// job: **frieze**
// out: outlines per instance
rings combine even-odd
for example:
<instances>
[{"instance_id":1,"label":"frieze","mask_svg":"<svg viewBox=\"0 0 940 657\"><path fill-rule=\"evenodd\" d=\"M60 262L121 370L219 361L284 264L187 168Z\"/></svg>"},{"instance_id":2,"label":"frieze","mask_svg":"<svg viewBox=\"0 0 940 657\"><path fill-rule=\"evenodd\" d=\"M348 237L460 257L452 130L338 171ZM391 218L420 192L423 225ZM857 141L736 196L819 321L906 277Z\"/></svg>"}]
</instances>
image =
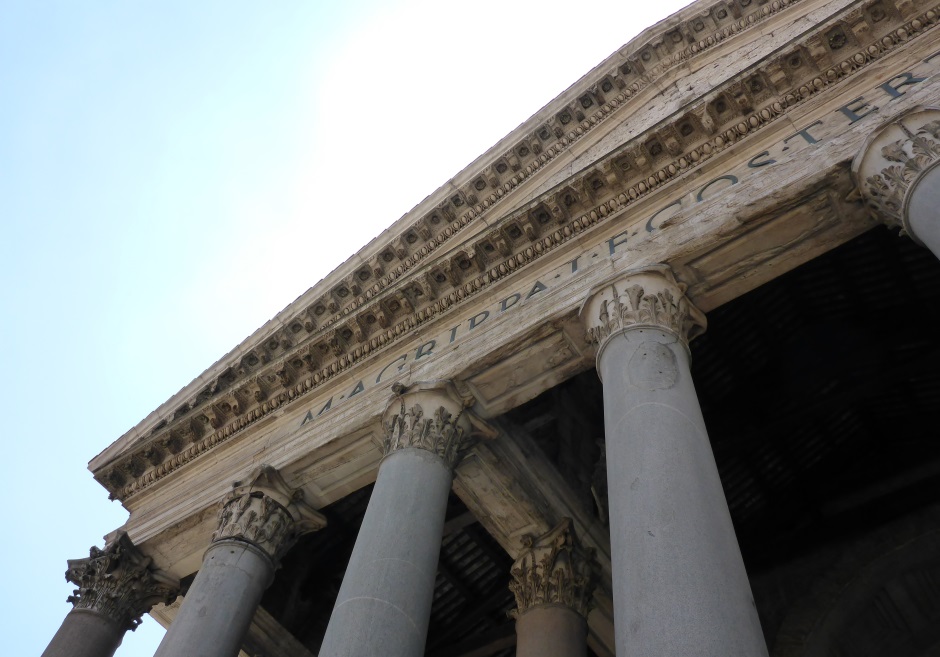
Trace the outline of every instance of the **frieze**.
<instances>
[{"instance_id":1,"label":"frieze","mask_svg":"<svg viewBox=\"0 0 940 657\"><path fill-rule=\"evenodd\" d=\"M412 302L404 292L397 301L368 290L354 301L361 312L352 317L353 305L336 315L346 323L338 325L336 317L316 328L308 307L297 321L287 320L285 329L242 358L241 364L223 374L216 383L181 408L167 427L157 427L148 443L150 466L130 468L131 462L140 463L142 457L127 456L95 475L114 497L125 499L275 410L321 386L360 361L393 346L423 324L449 312L488 287L514 273L659 188L688 174L704 161L775 121L791 108L846 78L937 23L939 11L931 9L781 96L659 168L654 174L627 187L622 178L605 196L592 195L596 201L587 210L565 216L557 201L569 193L575 196L606 162L615 162L638 143L646 143L648 135L636 138L576 179L543 195L528 208L505 218L499 225L516 226L535 209L545 208L549 219L543 226L538 218L518 230L527 245L516 246L513 254L505 258L505 245L496 244L492 234L483 238L502 259L494 261L484 257L486 243L466 254L467 265L455 279L434 280L434 265L419 276L424 296L431 299L424 305ZM443 243L439 234L385 277L389 285L396 281L400 289L407 289L410 283L398 280ZM640 232L653 233L667 226L670 209L683 205L678 199L662 207L646 219ZM924 79L909 74L885 80L879 88L893 98ZM692 202L700 202L723 185L738 183L738 176L720 176L701 186ZM863 107L851 103L839 111L850 124L864 117ZM809 124L786 139L809 144L817 143ZM747 165L753 170L775 163L766 151L755 155ZM410 307L407 315L394 322L390 318ZM328 347L321 340L327 334L332 336ZM180 431L181 422L187 422L188 433ZM308 330L315 335L300 338ZM721 96L720 89L708 98ZM579 198L592 196L582 191Z\"/></svg>"},{"instance_id":2,"label":"frieze","mask_svg":"<svg viewBox=\"0 0 940 657\"><path fill-rule=\"evenodd\" d=\"M124 532L120 532L103 550L92 546L89 558L69 560L65 578L78 587L67 600L76 609L82 609L96 612L116 622L125 630L134 630L140 625L142 616L158 603L169 604L178 596L179 582L173 578L151 568L151 559L141 553L133 544Z\"/></svg>"},{"instance_id":3,"label":"frieze","mask_svg":"<svg viewBox=\"0 0 940 657\"><path fill-rule=\"evenodd\" d=\"M801 0L777 0L747 10L750 0L717 3L686 22L670 27L667 33L636 47L636 51L581 92L546 125L540 126L476 176L440 207L419 220L377 255L372 270L377 280L367 289L361 283L369 279L369 269L365 268L333 288L326 297L310 306L316 315L332 314L323 321L324 326L335 324L393 283L417 263L509 195L530 177L608 118L641 91L649 87L667 72L732 37L746 31ZM710 35L703 16L709 17L716 28ZM393 269L390 265L397 257L402 262Z\"/></svg>"}]
</instances>

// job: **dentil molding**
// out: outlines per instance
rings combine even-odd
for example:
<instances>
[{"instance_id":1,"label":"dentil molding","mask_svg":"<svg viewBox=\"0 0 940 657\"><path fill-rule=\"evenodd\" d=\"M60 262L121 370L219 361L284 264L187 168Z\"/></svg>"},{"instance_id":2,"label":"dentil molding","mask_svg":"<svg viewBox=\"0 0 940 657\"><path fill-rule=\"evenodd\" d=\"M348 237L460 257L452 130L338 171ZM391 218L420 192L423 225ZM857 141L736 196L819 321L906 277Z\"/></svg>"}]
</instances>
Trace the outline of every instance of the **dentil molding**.
<instances>
[{"instance_id":1,"label":"dentil molding","mask_svg":"<svg viewBox=\"0 0 940 657\"><path fill-rule=\"evenodd\" d=\"M330 383L333 378L412 334L423 324L448 313L580 235L668 183L692 173L702 163L735 144L758 133L810 99L850 79L904 45L934 29L940 19L940 6L928 6L926 0L894 0L871 6L855 4L705 94L684 113L640 135L532 203L494 223L494 230L442 258L441 248L493 207L463 194L464 215L444 206L418 221L375 255L364 255L370 264L325 287L322 296L293 308L277 330L249 346L202 390L179 401L136 447L94 470L96 479L117 499L126 500L180 467L220 445L272 412ZM635 83L645 88L655 79L657 45L644 46L624 61L637 81L603 103L594 98L599 109L535 155L534 140L525 148L532 161L504 174L492 198L503 199L545 165L610 117L620 116ZM768 2L722 19L721 36L707 37L687 54L674 52L682 60L750 29L797 2ZM662 35L668 45L674 34L697 34L696 16L679 30ZM721 7L735 9L732 3L703 4L717 18ZM512 163L521 146L497 160Z\"/></svg>"}]
</instances>

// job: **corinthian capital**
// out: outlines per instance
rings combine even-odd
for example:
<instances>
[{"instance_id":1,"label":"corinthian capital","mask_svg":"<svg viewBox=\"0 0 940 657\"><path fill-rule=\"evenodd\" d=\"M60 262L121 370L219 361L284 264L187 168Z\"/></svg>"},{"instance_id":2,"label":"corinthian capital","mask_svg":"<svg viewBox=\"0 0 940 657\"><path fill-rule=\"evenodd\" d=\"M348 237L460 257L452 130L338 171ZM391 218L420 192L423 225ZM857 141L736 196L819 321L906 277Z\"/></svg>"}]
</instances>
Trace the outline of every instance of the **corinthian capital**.
<instances>
[{"instance_id":1,"label":"corinthian capital","mask_svg":"<svg viewBox=\"0 0 940 657\"><path fill-rule=\"evenodd\" d=\"M69 560L65 578L78 587L66 601L73 603L73 608L94 611L113 620L126 630L134 630L141 622L141 616L158 603L168 604L176 598L180 583L175 579L151 568L151 559L140 552L133 544L124 532L120 532L103 550L92 546L89 558Z\"/></svg>"},{"instance_id":2,"label":"corinthian capital","mask_svg":"<svg viewBox=\"0 0 940 657\"><path fill-rule=\"evenodd\" d=\"M657 265L645 269L629 272L595 289L582 306L580 316L587 329L587 340L597 346L599 354L610 337L630 329L649 327L674 333L686 346L690 339L703 332L706 324L705 316L685 297L685 286L677 282L670 268L665 265Z\"/></svg>"},{"instance_id":3,"label":"corinthian capital","mask_svg":"<svg viewBox=\"0 0 940 657\"><path fill-rule=\"evenodd\" d=\"M303 501L303 490L289 487L275 468L263 464L252 475L247 483L236 482L231 493L224 499L219 515L219 525L212 537L212 541L237 540L250 543L261 549L275 564L302 534L321 529L326 526L326 518Z\"/></svg>"},{"instance_id":4,"label":"corinthian capital","mask_svg":"<svg viewBox=\"0 0 940 657\"><path fill-rule=\"evenodd\" d=\"M570 518L565 518L560 524L548 533L536 539L528 536L525 542L526 548L511 568L512 579L508 585L515 596L517 608L513 613L516 617L531 608L542 605L563 605L587 618L595 581L595 560L593 550L582 548L575 535Z\"/></svg>"},{"instance_id":5,"label":"corinthian capital","mask_svg":"<svg viewBox=\"0 0 940 657\"><path fill-rule=\"evenodd\" d=\"M908 211L911 193L925 173L940 162L940 109L917 107L894 118L872 133L853 162L852 171L860 191L875 219L900 228L914 239L918 240L908 221Z\"/></svg>"},{"instance_id":6,"label":"corinthian capital","mask_svg":"<svg viewBox=\"0 0 940 657\"><path fill-rule=\"evenodd\" d=\"M403 448L416 448L428 451L440 457L449 468L455 467L461 453L470 443L472 430L471 417L468 406L472 400L459 394L454 385L449 382L416 383L407 388L397 383L393 390L396 396L389 404L383 417L384 437L384 451L386 455Z\"/></svg>"}]
</instances>

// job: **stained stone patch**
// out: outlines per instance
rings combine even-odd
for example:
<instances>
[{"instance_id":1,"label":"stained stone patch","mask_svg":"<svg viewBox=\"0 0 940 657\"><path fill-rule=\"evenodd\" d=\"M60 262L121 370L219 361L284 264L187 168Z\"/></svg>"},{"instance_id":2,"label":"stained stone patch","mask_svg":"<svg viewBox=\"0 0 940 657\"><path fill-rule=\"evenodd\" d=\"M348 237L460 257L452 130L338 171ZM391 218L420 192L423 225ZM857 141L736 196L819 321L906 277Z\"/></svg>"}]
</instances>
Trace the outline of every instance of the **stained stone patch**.
<instances>
[{"instance_id":1,"label":"stained stone patch","mask_svg":"<svg viewBox=\"0 0 940 657\"><path fill-rule=\"evenodd\" d=\"M631 358L627 369L629 376L630 384L648 390L659 390L671 388L675 385L678 379L678 369L675 356L668 347L658 342L647 341L642 343Z\"/></svg>"}]
</instances>

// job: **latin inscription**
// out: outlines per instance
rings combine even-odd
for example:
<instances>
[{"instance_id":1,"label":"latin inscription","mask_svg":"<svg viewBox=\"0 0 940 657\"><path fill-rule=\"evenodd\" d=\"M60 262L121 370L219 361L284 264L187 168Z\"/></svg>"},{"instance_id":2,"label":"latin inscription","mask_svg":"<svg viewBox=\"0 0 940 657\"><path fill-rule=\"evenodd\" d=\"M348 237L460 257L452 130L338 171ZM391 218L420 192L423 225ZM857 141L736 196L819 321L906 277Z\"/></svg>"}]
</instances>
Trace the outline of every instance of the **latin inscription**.
<instances>
[{"instance_id":1,"label":"latin inscription","mask_svg":"<svg viewBox=\"0 0 940 657\"><path fill-rule=\"evenodd\" d=\"M741 169L714 177L694 190L668 202L650 215L645 222L633 226L569 261L553 277L540 280L514 292L498 302L491 308L479 312L447 330L442 336L426 341L414 348L399 355L381 367L373 380L371 375L356 382L348 392L330 398L317 408L308 409L301 422L301 427L328 412L341 402L355 396L370 388L391 383L409 363L421 361L434 357L439 346L453 344L461 337L477 331L486 323L524 305L534 297L550 290L550 284L577 273L596 261L597 256L612 257L642 230L651 234L664 228L667 220L679 212L715 197L724 191L741 183L743 179L777 163L777 158L786 153L822 143L822 129L835 120L847 127L865 119L886 104L902 97L907 90L928 79L913 72L903 72L880 84L867 94L856 98L834 111L828 122L820 119L799 128L772 148L756 154ZM923 60L928 65L940 60L940 51Z\"/></svg>"}]
</instances>

